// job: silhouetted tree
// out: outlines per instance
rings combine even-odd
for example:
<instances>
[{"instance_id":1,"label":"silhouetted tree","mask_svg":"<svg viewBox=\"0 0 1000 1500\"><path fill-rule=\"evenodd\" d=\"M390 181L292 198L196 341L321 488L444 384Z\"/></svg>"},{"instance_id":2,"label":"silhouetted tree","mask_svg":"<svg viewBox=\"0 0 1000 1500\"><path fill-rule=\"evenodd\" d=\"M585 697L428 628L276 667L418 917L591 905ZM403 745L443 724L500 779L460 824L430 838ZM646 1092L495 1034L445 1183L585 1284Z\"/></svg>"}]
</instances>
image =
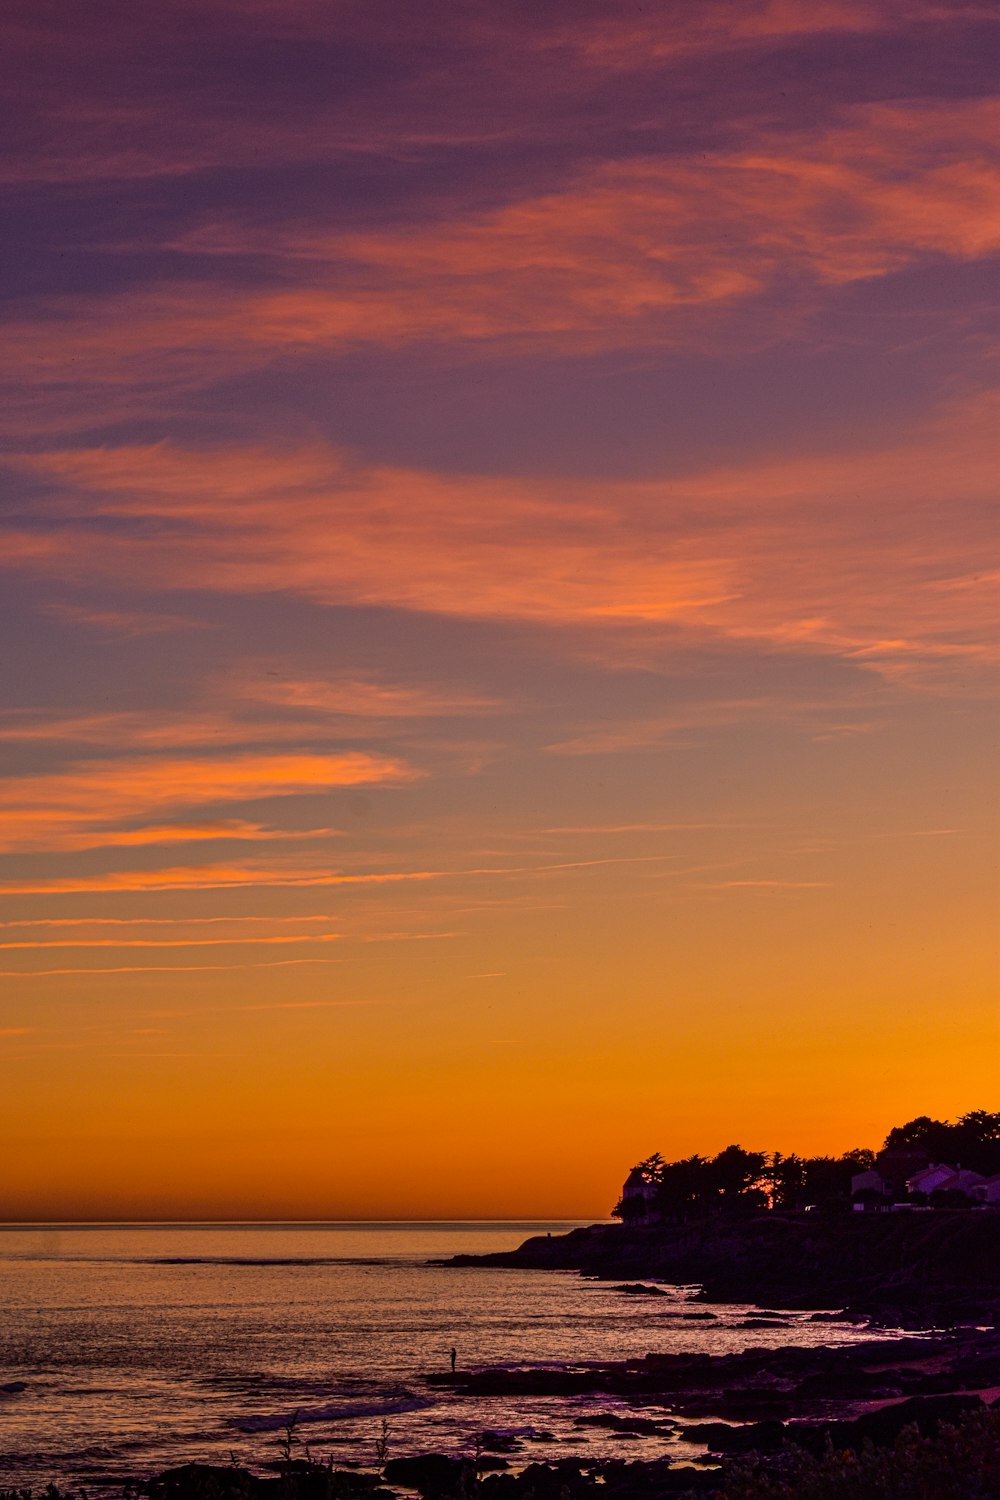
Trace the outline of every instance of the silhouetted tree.
<instances>
[{"instance_id":1,"label":"silhouetted tree","mask_svg":"<svg viewBox=\"0 0 1000 1500\"><path fill-rule=\"evenodd\" d=\"M651 1208L667 1221L678 1222L723 1211L744 1211L768 1207L787 1211L811 1204L847 1204L851 1196L851 1178L875 1165L875 1153L867 1148L855 1148L837 1156L799 1157L778 1152L760 1153L732 1144L710 1159L698 1155L667 1162L658 1151L636 1165L629 1177L641 1188L655 1187L655 1193L640 1190L622 1199L612 1213L625 1220L648 1214ZM889 1131L883 1150L892 1151L920 1150L934 1160L991 1175L1000 1172L1000 1113L976 1109L950 1124L922 1115Z\"/></svg>"},{"instance_id":2,"label":"silhouetted tree","mask_svg":"<svg viewBox=\"0 0 1000 1500\"><path fill-rule=\"evenodd\" d=\"M709 1180L716 1195L724 1207L766 1207L765 1175L766 1157L764 1153L748 1151L734 1143L719 1153L709 1165Z\"/></svg>"},{"instance_id":3,"label":"silhouetted tree","mask_svg":"<svg viewBox=\"0 0 1000 1500\"><path fill-rule=\"evenodd\" d=\"M659 1181L665 1165L664 1159L659 1152L655 1152L638 1164L632 1169L634 1173L639 1173L646 1182L655 1182Z\"/></svg>"},{"instance_id":4,"label":"silhouetted tree","mask_svg":"<svg viewBox=\"0 0 1000 1500\"><path fill-rule=\"evenodd\" d=\"M656 1152L634 1166L631 1170L622 1195L612 1211L612 1216L620 1218L625 1222L644 1217L649 1213L650 1200L641 1189L641 1184L656 1185L660 1183L665 1164L660 1153ZM630 1184L639 1183L640 1189L634 1192L629 1191Z\"/></svg>"},{"instance_id":5,"label":"silhouetted tree","mask_svg":"<svg viewBox=\"0 0 1000 1500\"><path fill-rule=\"evenodd\" d=\"M874 1153L867 1149L857 1148L837 1157L822 1156L807 1159L804 1163L805 1180L803 1194L804 1202L810 1204L826 1204L848 1200L851 1195L851 1180L854 1175L870 1168L874 1161Z\"/></svg>"},{"instance_id":6,"label":"silhouetted tree","mask_svg":"<svg viewBox=\"0 0 1000 1500\"><path fill-rule=\"evenodd\" d=\"M778 1152L772 1154L767 1164L765 1178L771 1206L776 1209L790 1210L801 1206L805 1180L805 1165L802 1159L794 1153L786 1156Z\"/></svg>"},{"instance_id":7,"label":"silhouetted tree","mask_svg":"<svg viewBox=\"0 0 1000 1500\"><path fill-rule=\"evenodd\" d=\"M886 1138L885 1149L919 1148L926 1151L932 1161L943 1162L980 1172L988 1176L1000 1172L1000 1113L977 1110L966 1113L953 1123L942 1121L923 1115L891 1130Z\"/></svg>"},{"instance_id":8,"label":"silhouetted tree","mask_svg":"<svg viewBox=\"0 0 1000 1500\"><path fill-rule=\"evenodd\" d=\"M709 1189L707 1170L709 1163L698 1154L687 1158L665 1164L662 1170L656 1201L657 1210L666 1218L675 1221L683 1221L704 1207Z\"/></svg>"}]
</instances>

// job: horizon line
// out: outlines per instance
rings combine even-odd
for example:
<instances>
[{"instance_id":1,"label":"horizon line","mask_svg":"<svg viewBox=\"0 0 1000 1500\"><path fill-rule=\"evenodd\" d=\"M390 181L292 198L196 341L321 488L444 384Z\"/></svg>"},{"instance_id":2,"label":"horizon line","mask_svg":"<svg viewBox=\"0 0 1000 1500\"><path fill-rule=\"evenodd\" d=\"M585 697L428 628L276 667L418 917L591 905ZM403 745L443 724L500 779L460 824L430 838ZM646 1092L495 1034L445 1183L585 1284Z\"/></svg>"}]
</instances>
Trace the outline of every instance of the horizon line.
<instances>
[{"instance_id":1,"label":"horizon line","mask_svg":"<svg viewBox=\"0 0 1000 1500\"><path fill-rule=\"evenodd\" d=\"M232 1228L251 1227L329 1227L457 1224L575 1224L585 1219L589 1222L615 1222L611 1219L596 1219L585 1215L566 1218L521 1215L512 1217L478 1217L462 1218L328 1219L201 1219L34 1220L0 1221L0 1231L11 1229L129 1228L206 1227Z\"/></svg>"}]
</instances>

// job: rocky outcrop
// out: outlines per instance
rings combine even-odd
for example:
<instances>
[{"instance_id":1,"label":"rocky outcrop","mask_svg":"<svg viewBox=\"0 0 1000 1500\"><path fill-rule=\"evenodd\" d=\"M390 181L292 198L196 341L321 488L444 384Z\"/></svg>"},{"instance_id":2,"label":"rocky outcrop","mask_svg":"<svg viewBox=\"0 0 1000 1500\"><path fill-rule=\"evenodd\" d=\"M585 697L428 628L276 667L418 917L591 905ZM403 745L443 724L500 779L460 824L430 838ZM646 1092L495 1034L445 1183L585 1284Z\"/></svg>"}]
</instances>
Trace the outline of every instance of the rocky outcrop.
<instances>
[{"instance_id":1,"label":"rocky outcrop","mask_svg":"<svg viewBox=\"0 0 1000 1500\"><path fill-rule=\"evenodd\" d=\"M788 1424L769 1418L741 1428L725 1423L704 1423L682 1430L682 1435L713 1450L712 1466L700 1469L662 1457L647 1461L565 1459L555 1463L531 1463L516 1473L482 1474L482 1464L432 1453L387 1463L385 1478L426 1500L662 1500L711 1496L717 1500L850 1494L906 1500L967 1500L1000 1494L1000 1407L988 1410L977 1395L910 1400L863 1414L851 1421ZM261 1478L243 1469L195 1465L169 1471L137 1488L152 1500L398 1500L375 1476L298 1462L282 1465L278 1478ZM51 1500L71 1500L50 1489ZM802 1490L801 1481L820 1480Z\"/></svg>"},{"instance_id":2,"label":"rocky outcrop","mask_svg":"<svg viewBox=\"0 0 1000 1500\"><path fill-rule=\"evenodd\" d=\"M674 1226L596 1225L562 1235L531 1238L515 1251L479 1257L459 1256L447 1264L575 1270L589 1276L632 1282L653 1278L681 1284L699 1283L706 1301L755 1303L801 1309L840 1307L902 1326L952 1325L965 1320L987 1321L1000 1314L1000 1213L989 1210L924 1213L783 1215L772 1213Z\"/></svg>"},{"instance_id":3,"label":"rocky outcrop","mask_svg":"<svg viewBox=\"0 0 1000 1500\"><path fill-rule=\"evenodd\" d=\"M662 1407L674 1415L748 1422L769 1418L823 1420L840 1419L846 1406L1000 1389L1000 1332L995 1330L933 1337L870 1340L854 1344L760 1348L724 1355L701 1353L650 1354L642 1358L577 1367L494 1367L455 1373L430 1373L425 1378L430 1386L453 1388L466 1397L541 1396L606 1396L639 1408ZM662 1423L668 1412L647 1412L650 1419Z\"/></svg>"}]
</instances>

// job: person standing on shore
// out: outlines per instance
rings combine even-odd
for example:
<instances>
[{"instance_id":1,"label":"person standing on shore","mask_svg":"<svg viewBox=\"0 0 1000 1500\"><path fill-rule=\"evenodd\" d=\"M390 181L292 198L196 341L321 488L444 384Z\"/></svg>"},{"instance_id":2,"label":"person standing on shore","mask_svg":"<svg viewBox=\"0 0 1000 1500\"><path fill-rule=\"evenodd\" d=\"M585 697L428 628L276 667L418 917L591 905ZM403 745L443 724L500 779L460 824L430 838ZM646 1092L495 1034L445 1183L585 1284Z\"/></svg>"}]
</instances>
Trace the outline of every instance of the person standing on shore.
<instances>
[{"instance_id":1,"label":"person standing on shore","mask_svg":"<svg viewBox=\"0 0 1000 1500\"><path fill-rule=\"evenodd\" d=\"M457 1350L453 1346L450 1351L450 1357L451 1371L454 1375L456 1369Z\"/></svg>"}]
</instances>

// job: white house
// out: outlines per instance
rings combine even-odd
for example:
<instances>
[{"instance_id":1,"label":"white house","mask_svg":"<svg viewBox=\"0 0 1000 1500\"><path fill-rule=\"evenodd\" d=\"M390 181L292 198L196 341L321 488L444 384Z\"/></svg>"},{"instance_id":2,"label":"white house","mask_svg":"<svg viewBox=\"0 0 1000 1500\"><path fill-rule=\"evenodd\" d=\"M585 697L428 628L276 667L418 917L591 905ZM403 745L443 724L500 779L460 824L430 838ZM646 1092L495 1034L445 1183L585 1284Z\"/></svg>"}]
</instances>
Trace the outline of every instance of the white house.
<instances>
[{"instance_id":1,"label":"white house","mask_svg":"<svg viewBox=\"0 0 1000 1500\"><path fill-rule=\"evenodd\" d=\"M945 1185L947 1190L957 1190L962 1192L967 1196L971 1197L974 1189L984 1181L983 1174L968 1169L956 1169L953 1180Z\"/></svg>"},{"instance_id":2,"label":"white house","mask_svg":"<svg viewBox=\"0 0 1000 1500\"><path fill-rule=\"evenodd\" d=\"M940 1164L930 1166L907 1180L908 1193L921 1193L926 1195L940 1191L957 1191L968 1197L973 1196L974 1189L983 1182L983 1175L974 1171Z\"/></svg>"},{"instance_id":3,"label":"white house","mask_svg":"<svg viewBox=\"0 0 1000 1500\"><path fill-rule=\"evenodd\" d=\"M635 1223L651 1222L657 1217L654 1203L658 1185L656 1181L646 1176L639 1167L634 1167L623 1185L621 1197L623 1202L630 1199L642 1199L644 1210L630 1216L630 1222Z\"/></svg>"},{"instance_id":4,"label":"white house","mask_svg":"<svg viewBox=\"0 0 1000 1500\"><path fill-rule=\"evenodd\" d=\"M929 1194L940 1189L944 1188L950 1184L950 1180L956 1176L956 1169L950 1166L932 1164L907 1179L906 1186L909 1193L918 1193Z\"/></svg>"}]
</instances>

